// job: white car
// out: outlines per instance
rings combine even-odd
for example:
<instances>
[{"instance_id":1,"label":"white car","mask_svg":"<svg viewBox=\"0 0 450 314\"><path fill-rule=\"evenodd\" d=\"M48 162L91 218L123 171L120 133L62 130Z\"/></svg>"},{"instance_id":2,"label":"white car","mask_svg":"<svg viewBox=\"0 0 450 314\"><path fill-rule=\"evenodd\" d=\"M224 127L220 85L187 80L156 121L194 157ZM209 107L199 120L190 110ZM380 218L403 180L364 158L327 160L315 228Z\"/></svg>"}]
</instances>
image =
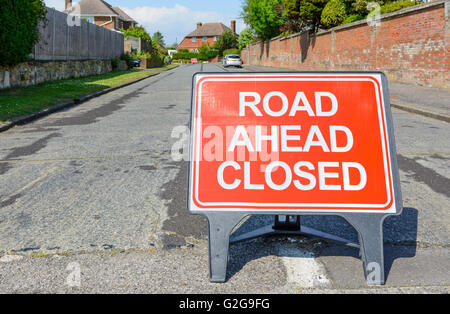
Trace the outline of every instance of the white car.
<instances>
[{"instance_id":1,"label":"white car","mask_svg":"<svg viewBox=\"0 0 450 314\"><path fill-rule=\"evenodd\" d=\"M231 54L233 55L226 55L223 61L224 68L225 67L231 66L242 67L243 63L239 55L235 54Z\"/></svg>"}]
</instances>

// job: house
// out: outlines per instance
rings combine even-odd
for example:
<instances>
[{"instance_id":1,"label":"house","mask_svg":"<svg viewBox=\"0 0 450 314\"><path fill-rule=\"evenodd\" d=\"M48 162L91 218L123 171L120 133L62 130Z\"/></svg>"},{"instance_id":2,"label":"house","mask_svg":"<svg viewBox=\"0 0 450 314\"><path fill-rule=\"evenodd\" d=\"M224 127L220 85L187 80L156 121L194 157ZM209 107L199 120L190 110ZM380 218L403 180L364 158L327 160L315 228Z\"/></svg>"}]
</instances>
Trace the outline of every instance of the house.
<instances>
[{"instance_id":1,"label":"house","mask_svg":"<svg viewBox=\"0 0 450 314\"><path fill-rule=\"evenodd\" d=\"M77 12L78 7L74 7L73 14L80 14L80 18L108 29L114 30L127 29L131 27L135 27L138 23L121 9L118 7L114 7L102 0L81 0L77 5L79 5L79 12ZM68 13L70 8L72 7L72 0L65 0L65 9L64 13Z\"/></svg>"},{"instance_id":2,"label":"house","mask_svg":"<svg viewBox=\"0 0 450 314\"><path fill-rule=\"evenodd\" d=\"M207 23L203 24L201 23L197 23L197 29L187 35L182 41L177 48L177 50L183 49L187 49L192 52L198 52L198 48L202 46L205 42L211 46L214 44L219 36L226 31L231 31L236 33L236 21L232 20L231 23L231 28L227 27L222 23Z\"/></svg>"}]
</instances>

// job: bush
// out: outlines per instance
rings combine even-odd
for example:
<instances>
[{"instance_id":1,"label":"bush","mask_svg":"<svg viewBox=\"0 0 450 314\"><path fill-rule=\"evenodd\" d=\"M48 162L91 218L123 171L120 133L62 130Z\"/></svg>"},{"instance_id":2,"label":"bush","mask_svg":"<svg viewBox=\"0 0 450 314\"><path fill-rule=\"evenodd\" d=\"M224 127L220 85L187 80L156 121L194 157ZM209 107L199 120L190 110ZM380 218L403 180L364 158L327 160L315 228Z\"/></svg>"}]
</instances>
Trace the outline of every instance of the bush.
<instances>
[{"instance_id":1,"label":"bush","mask_svg":"<svg viewBox=\"0 0 450 314\"><path fill-rule=\"evenodd\" d=\"M321 19L322 22L324 26L328 27L328 28L340 25L344 20L347 16L346 9L346 5L340 0L332 0L327 3L322 12Z\"/></svg>"},{"instance_id":2,"label":"bush","mask_svg":"<svg viewBox=\"0 0 450 314\"><path fill-rule=\"evenodd\" d=\"M112 58L111 61L112 68L113 70L117 69L119 64L119 60L115 58Z\"/></svg>"},{"instance_id":3,"label":"bush","mask_svg":"<svg viewBox=\"0 0 450 314\"><path fill-rule=\"evenodd\" d=\"M413 6L416 4L412 1L395 1L397 2L393 2L385 4L380 8L380 14L384 14L396 11L407 7Z\"/></svg>"},{"instance_id":4,"label":"bush","mask_svg":"<svg viewBox=\"0 0 450 314\"><path fill-rule=\"evenodd\" d=\"M181 51L172 55L172 59L175 60L189 60L193 58L197 58L200 61L206 61L217 56L220 52L216 49L211 49L205 53L189 52Z\"/></svg>"},{"instance_id":5,"label":"bush","mask_svg":"<svg viewBox=\"0 0 450 314\"><path fill-rule=\"evenodd\" d=\"M223 56L225 56L231 54L235 54L240 55L241 50L240 52L240 50L236 48L231 48L233 49L228 49L224 51L223 52Z\"/></svg>"},{"instance_id":6,"label":"bush","mask_svg":"<svg viewBox=\"0 0 450 314\"><path fill-rule=\"evenodd\" d=\"M152 42L151 37L145 29L144 27L137 26L135 27L131 27L126 30L125 31L122 27L121 31L124 33L124 37L131 36L138 38L140 38L149 42Z\"/></svg>"},{"instance_id":7,"label":"bush","mask_svg":"<svg viewBox=\"0 0 450 314\"><path fill-rule=\"evenodd\" d=\"M28 56L32 51L34 46L39 40L39 30L38 28L40 21L46 22L46 7L43 0L2 0L0 6L0 65L12 65L26 61Z\"/></svg>"},{"instance_id":8,"label":"bush","mask_svg":"<svg viewBox=\"0 0 450 314\"><path fill-rule=\"evenodd\" d=\"M126 63L128 68L131 69L133 68L134 64L132 60L132 57L130 55L126 54L122 54L120 58L120 59L125 61Z\"/></svg>"},{"instance_id":9,"label":"bush","mask_svg":"<svg viewBox=\"0 0 450 314\"><path fill-rule=\"evenodd\" d=\"M351 23L357 21L365 19L365 16L364 16L357 14L354 14L347 16L342 23L343 25Z\"/></svg>"},{"instance_id":10,"label":"bush","mask_svg":"<svg viewBox=\"0 0 450 314\"><path fill-rule=\"evenodd\" d=\"M147 65L151 67L158 67L164 65L164 56L156 52L154 52L150 54L150 58L147 58Z\"/></svg>"}]
</instances>

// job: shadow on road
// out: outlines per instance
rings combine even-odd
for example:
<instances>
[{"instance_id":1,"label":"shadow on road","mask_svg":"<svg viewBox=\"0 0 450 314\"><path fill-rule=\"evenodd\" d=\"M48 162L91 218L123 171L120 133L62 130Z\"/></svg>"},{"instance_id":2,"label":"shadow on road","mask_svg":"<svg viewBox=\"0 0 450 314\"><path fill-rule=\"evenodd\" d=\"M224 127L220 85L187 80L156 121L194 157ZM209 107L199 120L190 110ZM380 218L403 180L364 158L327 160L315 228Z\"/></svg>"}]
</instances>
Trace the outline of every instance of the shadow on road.
<instances>
[{"instance_id":1,"label":"shadow on road","mask_svg":"<svg viewBox=\"0 0 450 314\"><path fill-rule=\"evenodd\" d=\"M385 277L387 281L392 266L396 259L403 258L413 258L416 254L418 215L418 210L414 208L404 208L401 215L388 217L383 224L384 244ZM240 271L244 266L250 262L269 255L283 256L280 252L286 250L280 250L280 246L287 245L286 241L282 240L288 238L304 239L304 236L268 236L256 241L246 241L241 243L231 244L229 252L230 260L227 276L227 280ZM351 225L346 222L343 218L336 216L305 216L301 217L302 225L335 235L352 241L358 244L358 237L356 232ZM310 248L314 251L316 257L335 256L359 258L359 249L345 246L324 240L314 247L310 244ZM273 223L273 216L261 215L252 215L235 231L234 235L239 235ZM285 256L286 257L298 257L298 255L292 254L296 256ZM308 250L308 244L304 247Z\"/></svg>"}]
</instances>

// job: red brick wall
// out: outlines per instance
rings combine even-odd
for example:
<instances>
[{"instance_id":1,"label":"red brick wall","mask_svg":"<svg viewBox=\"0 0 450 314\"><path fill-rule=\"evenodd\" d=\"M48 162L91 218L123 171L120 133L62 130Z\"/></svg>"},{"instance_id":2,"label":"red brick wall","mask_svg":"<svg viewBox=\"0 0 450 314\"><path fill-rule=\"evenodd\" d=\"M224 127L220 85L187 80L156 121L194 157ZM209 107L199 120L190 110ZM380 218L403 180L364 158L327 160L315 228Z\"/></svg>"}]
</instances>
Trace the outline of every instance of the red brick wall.
<instances>
[{"instance_id":1,"label":"red brick wall","mask_svg":"<svg viewBox=\"0 0 450 314\"><path fill-rule=\"evenodd\" d=\"M102 27L104 27L108 29L115 29L115 23L116 17L111 17L113 18L108 17L104 17L96 16L94 19L95 24L100 25L98 26L103 25Z\"/></svg>"},{"instance_id":2,"label":"red brick wall","mask_svg":"<svg viewBox=\"0 0 450 314\"><path fill-rule=\"evenodd\" d=\"M299 34L284 38L277 38L270 41L257 43L243 50L241 56L245 64L269 66L300 70L379 70L384 72L391 81L401 82L450 89L450 18L445 15L445 11L449 12L450 4L445 4L445 0L430 3L405 9L382 16L381 23L378 27L371 27L364 21L354 23L329 30L315 35Z\"/></svg>"},{"instance_id":3,"label":"red brick wall","mask_svg":"<svg viewBox=\"0 0 450 314\"><path fill-rule=\"evenodd\" d=\"M177 50L184 49L188 49L189 51L192 49L197 49L202 46L205 42L203 41L203 37L197 37L196 42L194 42L193 43L192 38L189 38L185 37L178 47ZM214 37L212 36L208 37L207 38L207 43L211 46L213 46L215 44Z\"/></svg>"}]
</instances>

